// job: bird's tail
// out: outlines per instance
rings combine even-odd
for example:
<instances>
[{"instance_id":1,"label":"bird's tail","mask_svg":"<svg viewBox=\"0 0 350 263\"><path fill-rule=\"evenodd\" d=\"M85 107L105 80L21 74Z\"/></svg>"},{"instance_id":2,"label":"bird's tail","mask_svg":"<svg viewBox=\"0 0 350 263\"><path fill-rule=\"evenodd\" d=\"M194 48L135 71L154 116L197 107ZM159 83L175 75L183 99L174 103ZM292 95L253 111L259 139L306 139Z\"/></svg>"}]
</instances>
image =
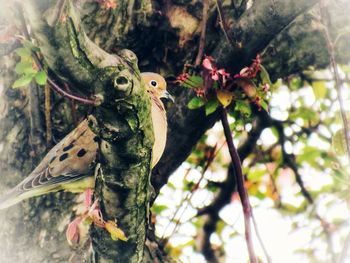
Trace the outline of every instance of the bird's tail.
<instances>
[{"instance_id":1,"label":"bird's tail","mask_svg":"<svg viewBox=\"0 0 350 263\"><path fill-rule=\"evenodd\" d=\"M23 196L23 191L22 193L16 189L12 189L7 193L0 197L0 210L3 209L5 209L11 206L16 204L26 198L24 197Z\"/></svg>"},{"instance_id":2,"label":"bird's tail","mask_svg":"<svg viewBox=\"0 0 350 263\"><path fill-rule=\"evenodd\" d=\"M18 203L26 199L44 194L48 192L54 188L54 187L47 188L41 187L39 187L35 189L32 188L27 190L22 190L19 186L24 183L22 181L22 183L11 190L7 193L0 197L0 210L5 209Z\"/></svg>"},{"instance_id":3,"label":"bird's tail","mask_svg":"<svg viewBox=\"0 0 350 263\"><path fill-rule=\"evenodd\" d=\"M58 191L62 189L61 185L54 185L43 187L32 188L27 190L23 190L20 186L23 182L22 183L11 190L7 193L0 197L0 210L5 209L18 203L22 201L23 200L33 197L39 196L53 191Z\"/></svg>"}]
</instances>

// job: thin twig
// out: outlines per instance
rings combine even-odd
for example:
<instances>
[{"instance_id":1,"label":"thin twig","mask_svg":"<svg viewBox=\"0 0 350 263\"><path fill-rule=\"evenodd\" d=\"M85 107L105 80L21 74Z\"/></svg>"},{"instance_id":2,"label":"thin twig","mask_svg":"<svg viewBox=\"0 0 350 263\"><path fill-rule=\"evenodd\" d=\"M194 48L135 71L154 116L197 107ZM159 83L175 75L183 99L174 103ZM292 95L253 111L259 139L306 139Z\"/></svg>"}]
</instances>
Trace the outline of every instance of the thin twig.
<instances>
[{"instance_id":1,"label":"thin twig","mask_svg":"<svg viewBox=\"0 0 350 263\"><path fill-rule=\"evenodd\" d=\"M161 239L164 239L165 237L165 235L170 225L170 223L174 221L176 216L178 213L184 202L188 197L188 192L186 196L184 199L183 197L183 193L181 199L183 198L183 200L181 202L177 207L176 210L172 216L169 222L165 228L162 235ZM192 169L190 168L188 169L187 169L184 175L184 178L186 178L189 173ZM171 236L173 234L172 232Z\"/></svg>"},{"instance_id":2,"label":"thin twig","mask_svg":"<svg viewBox=\"0 0 350 263\"><path fill-rule=\"evenodd\" d=\"M338 263L345 263L345 261L347 257L349 251L350 241L350 232L349 232L344 242L342 250L339 257Z\"/></svg>"},{"instance_id":3,"label":"thin twig","mask_svg":"<svg viewBox=\"0 0 350 263\"><path fill-rule=\"evenodd\" d=\"M291 168L294 173L296 181L299 186L301 190L302 195L304 196L309 204L314 204L314 201L311 195L307 189L306 188L302 179L302 177L299 172L296 164L294 159L294 155L291 155L284 152L284 160L286 164L289 168Z\"/></svg>"},{"instance_id":4,"label":"thin twig","mask_svg":"<svg viewBox=\"0 0 350 263\"><path fill-rule=\"evenodd\" d=\"M48 77L48 82L52 88L54 90L61 95L65 97L79 102L84 104L91 105L97 105L97 102L94 100L83 98L69 93L60 88L52 79Z\"/></svg>"},{"instance_id":5,"label":"thin twig","mask_svg":"<svg viewBox=\"0 0 350 263\"><path fill-rule=\"evenodd\" d=\"M74 124L78 125L78 121L76 105L75 100L72 100L70 101L71 113ZM71 92L69 85L66 83L63 84L65 89L68 93L72 93Z\"/></svg>"},{"instance_id":6,"label":"thin twig","mask_svg":"<svg viewBox=\"0 0 350 263\"><path fill-rule=\"evenodd\" d=\"M272 263L272 261L271 257L267 251L267 250L260 234L256 220L252 208L251 211L251 216L252 220L256 235L261 246L265 256L268 263Z\"/></svg>"},{"instance_id":7,"label":"thin twig","mask_svg":"<svg viewBox=\"0 0 350 263\"><path fill-rule=\"evenodd\" d=\"M221 1L220 0L216 0L216 5L220 21L219 20L220 27L221 27L225 37L227 41L230 45L234 43L230 37L228 31L228 27L224 18L224 15Z\"/></svg>"},{"instance_id":8,"label":"thin twig","mask_svg":"<svg viewBox=\"0 0 350 263\"><path fill-rule=\"evenodd\" d=\"M50 92L50 88L48 84L46 84L44 88L45 104L45 114L46 132L46 140L48 148L50 145L51 147L52 139L52 132L51 113L51 109Z\"/></svg>"},{"instance_id":9,"label":"thin twig","mask_svg":"<svg viewBox=\"0 0 350 263\"><path fill-rule=\"evenodd\" d=\"M49 77L48 76L47 81L50 85L51 88L61 95L70 99L78 101L84 104L91 105L97 105L97 101L80 97L69 93L65 91L61 88ZM26 25L25 18L24 18L21 6L18 3L19 16L21 23L22 28L22 32L25 37L28 41L32 41ZM40 70L44 70L44 69L36 52L32 51L31 51L34 61L37 66Z\"/></svg>"},{"instance_id":10,"label":"thin twig","mask_svg":"<svg viewBox=\"0 0 350 263\"><path fill-rule=\"evenodd\" d=\"M194 184L190 191L182 201L180 206L177 209L171 219L170 222L172 222L175 218L181 207L184 202L188 202L187 203L178 219L176 220L175 227L171 234L169 235L171 236L175 233L181 220L182 216L187 209L188 206L191 200L194 193L198 188L203 179L206 172L211 165L218 154L222 148L225 144L225 141L218 149L216 144L209 153L209 155L206 159L206 163L202 171L201 176L195 185ZM164 239L167 230L170 224L171 223L169 223L163 232L162 238L160 239ZM189 170L186 172L186 176L188 174Z\"/></svg>"},{"instance_id":11,"label":"thin twig","mask_svg":"<svg viewBox=\"0 0 350 263\"><path fill-rule=\"evenodd\" d=\"M238 192L241 200L243 210L245 227L245 235L250 261L252 263L256 263L258 262L255 254L254 249L252 238L251 228L251 224L250 220L252 215L251 211L251 207L246 189L244 185L244 177L242 171L241 163L240 158L234 145L232 136L227 116L227 112L225 108L221 108L221 120L223 127L229 151L232 161L235 174L237 181Z\"/></svg>"},{"instance_id":12,"label":"thin twig","mask_svg":"<svg viewBox=\"0 0 350 263\"><path fill-rule=\"evenodd\" d=\"M339 103L341 115L342 116L344 133L346 144L348 159L350 163L350 139L349 122L346 115L342 92L341 88L342 84L341 79L339 75L335 54L334 45L331 38L329 30L329 25L330 23L327 10L325 6L325 2L321 1L320 5L321 21L324 26L324 34L326 39L328 51L329 51L331 68L333 69L334 78L336 91L337 91L337 96Z\"/></svg>"},{"instance_id":13,"label":"thin twig","mask_svg":"<svg viewBox=\"0 0 350 263\"><path fill-rule=\"evenodd\" d=\"M281 207L281 197L279 192L277 188L275 180L273 176L276 171L276 167L273 172L271 172L267 164L265 164L265 167L267 172L269 176L270 181L272 186L272 192L273 190L272 194L275 195L277 195L277 207ZM273 197L274 199L274 196Z\"/></svg>"},{"instance_id":14,"label":"thin twig","mask_svg":"<svg viewBox=\"0 0 350 263\"><path fill-rule=\"evenodd\" d=\"M199 66L201 63L204 52L205 43L206 35L206 28L208 17L209 4L209 0L203 0L203 8L202 17L200 42L199 44L198 53L195 62L195 66Z\"/></svg>"},{"instance_id":15,"label":"thin twig","mask_svg":"<svg viewBox=\"0 0 350 263\"><path fill-rule=\"evenodd\" d=\"M336 263L336 255L335 255L333 243L332 238L332 233L330 229L330 224L317 213L316 212L316 217L320 222L325 234L327 243L328 244L327 249L331 256L331 263Z\"/></svg>"},{"instance_id":16,"label":"thin twig","mask_svg":"<svg viewBox=\"0 0 350 263\"><path fill-rule=\"evenodd\" d=\"M311 195L306 188L303 181L301 176L298 170L297 164L296 164L294 155L290 154L287 153L284 146L285 144L285 137L283 123L279 121L274 121L273 123L278 133L279 137L279 144L281 145L282 151L282 156L284 164L290 168L294 173L295 179L301 190L302 195L303 195L309 204L313 204L315 202L314 201Z\"/></svg>"},{"instance_id":17,"label":"thin twig","mask_svg":"<svg viewBox=\"0 0 350 263\"><path fill-rule=\"evenodd\" d=\"M205 219L203 235L199 238L200 245L200 249L208 262L218 262L214 253L213 249L210 245L210 237L216 230L219 218L218 214L224 206L230 203L232 194L237 190L237 184L232 164L231 162L226 179L222 182L216 184L220 189L213 201L208 205L202 208L198 209L197 216L204 215L208 215ZM250 155L248 154L252 153L261 134L264 129L272 125L271 118L266 112L260 111L256 111L256 122L254 122L253 126L247 137L237 150L242 161ZM239 216L237 218L238 221Z\"/></svg>"}]
</instances>

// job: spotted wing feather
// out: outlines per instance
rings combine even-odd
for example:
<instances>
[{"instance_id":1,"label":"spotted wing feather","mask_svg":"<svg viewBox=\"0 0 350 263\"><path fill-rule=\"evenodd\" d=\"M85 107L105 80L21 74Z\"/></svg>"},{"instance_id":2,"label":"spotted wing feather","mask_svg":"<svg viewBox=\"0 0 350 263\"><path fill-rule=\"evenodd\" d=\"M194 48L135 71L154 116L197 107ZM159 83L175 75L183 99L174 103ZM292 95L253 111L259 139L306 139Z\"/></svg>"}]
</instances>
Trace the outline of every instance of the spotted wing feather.
<instances>
[{"instance_id":1,"label":"spotted wing feather","mask_svg":"<svg viewBox=\"0 0 350 263\"><path fill-rule=\"evenodd\" d=\"M50 150L38 166L34 169L30 175L19 184L0 200L0 209L14 204L26 198L64 189L64 185L91 175L94 162L95 162L98 145L97 136L89 129L86 119L74 130L63 139L63 140Z\"/></svg>"}]
</instances>

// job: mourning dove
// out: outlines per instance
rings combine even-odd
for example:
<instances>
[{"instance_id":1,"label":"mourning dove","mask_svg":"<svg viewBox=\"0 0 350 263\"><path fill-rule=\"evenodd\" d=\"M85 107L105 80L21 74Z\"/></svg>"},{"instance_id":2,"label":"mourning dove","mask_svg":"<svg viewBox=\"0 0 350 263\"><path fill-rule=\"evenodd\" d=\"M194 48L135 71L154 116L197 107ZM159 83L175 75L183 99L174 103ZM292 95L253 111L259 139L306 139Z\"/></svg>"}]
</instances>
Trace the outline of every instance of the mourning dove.
<instances>
[{"instance_id":1,"label":"mourning dove","mask_svg":"<svg viewBox=\"0 0 350 263\"><path fill-rule=\"evenodd\" d=\"M51 149L35 169L20 183L16 186L7 194L0 199L0 209L6 208L28 198L62 190L73 192L82 192L88 188L94 188L95 180L93 176L93 170L95 163L98 147L99 137L88 127L88 121L84 120L70 133ZM167 126L166 113L162 102L160 98L172 98L166 89L166 82L164 78L158 74L149 72L141 73L141 74L151 101L151 110L152 120L155 137L153 148L152 168L156 165L163 153L166 144Z\"/></svg>"}]
</instances>

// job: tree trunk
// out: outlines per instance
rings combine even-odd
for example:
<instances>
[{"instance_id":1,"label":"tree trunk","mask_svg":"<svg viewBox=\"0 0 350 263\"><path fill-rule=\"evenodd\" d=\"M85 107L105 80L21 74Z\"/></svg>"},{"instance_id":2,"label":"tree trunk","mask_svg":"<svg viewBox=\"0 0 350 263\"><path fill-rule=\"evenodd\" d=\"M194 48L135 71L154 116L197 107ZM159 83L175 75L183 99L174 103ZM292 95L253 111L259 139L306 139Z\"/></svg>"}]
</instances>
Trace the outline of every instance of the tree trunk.
<instances>
[{"instance_id":1,"label":"tree trunk","mask_svg":"<svg viewBox=\"0 0 350 263\"><path fill-rule=\"evenodd\" d=\"M153 131L150 118L150 102L144 88L141 84L136 55L126 50L120 52L120 56L112 56L100 49L87 38L81 27L79 18L72 3L45 4L40 1L27 1L24 6L25 13L34 35L40 46L46 62L51 69L84 92L99 98L99 105L89 117L89 124L91 128L101 140L99 154L101 165L97 179L96 194L99 198L105 220L116 220L128 238L127 242L112 240L105 230L93 229L91 234L95 253L95 261L101 262L142 262L148 219L148 212L150 196L150 171L151 151L153 143ZM51 262L56 259L66 263L70 252L64 247L60 250L65 254L57 253L49 255L39 252L42 246L49 247L45 240L47 236L59 242L60 246L66 246L62 233L71 216L63 217L65 222L61 222L57 234L57 227L44 226L41 217L46 217L51 225L55 220L54 214L47 210L41 213L35 212L36 205L30 204L26 207L30 212L28 217L27 210L16 211L15 215L19 224L29 217L30 227L24 229L13 224L13 229L7 230L12 238L24 240L18 231L32 232L40 238L41 244L30 252L30 258L13 251L13 244L18 243L13 240L5 251L10 254L3 256L11 262L23 260L35 262ZM30 124L43 123L32 118L39 118L40 114L34 115L31 111L39 109L37 96L32 96L36 88L27 90L29 103L24 100L18 101L22 91L6 89L14 94L14 100L22 109L27 103L29 108L29 119L23 121L22 128L18 123L6 134L8 145L15 146L14 140L21 135L32 134L30 138L17 141L20 148L30 143L36 147L39 127L30 127ZM24 160L36 153L27 149L15 152L8 158L27 164ZM3 161L10 166L19 167L24 174L28 174L32 167L13 164L8 160ZM66 203L62 200L55 200L55 206L50 201L44 204L52 209ZM55 233L47 235L47 227ZM37 226L41 222L41 232ZM70 211L70 207L65 207L66 211ZM8 82L3 85L9 87ZM37 99L32 101L31 96ZM28 250L23 248L24 253Z\"/></svg>"},{"instance_id":2,"label":"tree trunk","mask_svg":"<svg viewBox=\"0 0 350 263\"><path fill-rule=\"evenodd\" d=\"M152 138L148 114L149 106L139 82L137 63L132 52L123 51L119 56L109 55L126 47L137 53L140 68L144 71L161 71L167 76L175 76L182 72L185 63L193 63L198 51L198 41L201 29L202 1L153 1L149 0L117 1L117 9L106 9L97 1L86 1L77 1L77 8L71 6L71 1L25 1L26 18L50 68L62 79L70 83L74 92L88 96L99 94L105 101L93 113L97 123L93 128L102 138L101 162L104 181L99 178L97 195L102 199L102 207L107 219L118 218L118 225L130 239L129 243L112 242L105 232L93 228L92 235L98 261L109 262L110 258L124 253L130 262L141 261L147 227L148 202L150 197L148 182L150 153ZM228 27L228 33L235 43L228 43L218 21L218 12L212 0L210 4L205 54L212 54L220 65L228 66L234 73L249 62L261 51L264 63L273 79L303 70L310 66L323 67L328 64L328 55L325 49L322 31L317 27L315 17L305 13L319 1L276 1L255 1L247 11L232 4L225 3L223 7L223 17ZM3 242L0 252L0 262L80 262L88 257L80 252L76 253L68 247L64 233L68 223L73 217L74 194L58 193L26 201L0 213L0 237ZM23 89L11 89L14 80L15 54L5 55L1 62L0 145L1 193L18 183L36 166L46 150L44 136L43 94L42 89L34 86ZM218 117L215 113L206 117L204 110L188 110L187 104L193 93L187 90L169 85L176 98L176 104L168 105L169 134L165 154L153 172L152 182L157 193L166 182L169 176L186 158L205 131L213 125ZM54 139L56 143L76 125L72 120L70 103L53 94L52 115ZM346 43L348 36L343 36L338 47L343 59L350 56L349 47ZM112 141L105 124L117 125L123 134L112 134L120 139ZM171 261L147 249L147 260ZM123 98L115 116L113 98ZM4 8L0 16L12 20L14 16ZM127 83L121 90L111 79L119 79ZM123 163L116 148L124 151L123 156L128 155L128 163ZM158 249L155 238L145 242L150 247ZM337 23L348 24L348 16L339 17ZM91 107L79 106L79 112L91 112ZM121 199L126 201L114 206L110 205ZM335 36L339 24L333 24ZM111 163L111 154L117 161ZM92 41L86 37L83 27ZM9 53L4 47L1 53ZM83 21L80 25L79 13ZM291 46L290 41L296 44Z\"/></svg>"}]
</instances>

